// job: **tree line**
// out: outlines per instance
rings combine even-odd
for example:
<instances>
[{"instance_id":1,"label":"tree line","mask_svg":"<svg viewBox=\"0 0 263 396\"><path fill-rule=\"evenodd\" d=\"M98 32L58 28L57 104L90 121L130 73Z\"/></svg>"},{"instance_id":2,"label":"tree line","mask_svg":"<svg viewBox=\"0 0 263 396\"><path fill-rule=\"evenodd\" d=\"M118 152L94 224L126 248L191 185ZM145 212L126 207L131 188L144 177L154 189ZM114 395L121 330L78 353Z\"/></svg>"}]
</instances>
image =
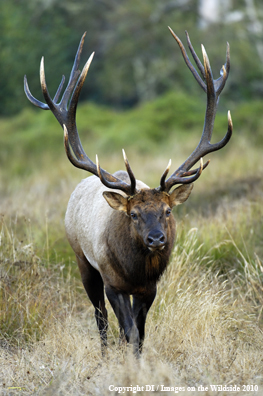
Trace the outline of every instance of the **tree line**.
<instances>
[{"instance_id":1,"label":"tree line","mask_svg":"<svg viewBox=\"0 0 263 396\"><path fill-rule=\"evenodd\" d=\"M227 10L235 15L235 7L243 16L226 22L226 17L212 24L201 27L200 20L200 1L194 0L109 0L63 0L2 0L0 18L0 115L11 115L28 106L23 90L23 77L26 73L32 94L40 99L42 98L39 81L39 65L41 57L45 57L46 78L51 95L54 94L63 74L69 75L79 40L85 30L87 33L82 58L83 65L93 50L95 55L81 98L122 109L149 100L170 90L183 90L193 94L200 88L193 81L185 65L178 47L167 28L168 24L186 45L184 31L188 30L192 43L201 58L200 43L204 44L208 52L214 73L218 73L225 59L226 42L230 41L231 53L231 74L226 91L230 100L240 101L263 96L263 68L260 53L260 44L263 40L263 31L261 22L263 18L262 6L257 3L257 20L253 20L246 6L246 1L233 1L232 10Z\"/></svg>"}]
</instances>

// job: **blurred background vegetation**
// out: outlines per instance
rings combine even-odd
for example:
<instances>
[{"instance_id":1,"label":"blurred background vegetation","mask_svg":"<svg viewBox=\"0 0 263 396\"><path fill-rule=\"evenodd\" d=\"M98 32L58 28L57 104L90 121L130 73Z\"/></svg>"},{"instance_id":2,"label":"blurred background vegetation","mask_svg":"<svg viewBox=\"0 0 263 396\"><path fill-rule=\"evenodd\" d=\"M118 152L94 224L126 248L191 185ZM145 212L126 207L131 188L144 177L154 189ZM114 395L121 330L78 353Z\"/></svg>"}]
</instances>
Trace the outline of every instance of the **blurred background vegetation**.
<instances>
[{"instance_id":1,"label":"blurred background vegetation","mask_svg":"<svg viewBox=\"0 0 263 396\"><path fill-rule=\"evenodd\" d=\"M230 80L226 88L228 99L237 102L261 98L263 90L263 5L260 0L146 0L142 1L136 0L87 0L64 1L54 0L2 0L0 19L0 115L12 115L30 106L24 95L22 85L24 73L27 75L31 90L36 96L41 97L38 72L41 56L45 56L48 83L51 93L55 92L62 74L68 76L80 37L87 30L87 35L82 62L87 59L91 52L96 51L92 67L92 75L83 90L81 100L89 100L119 109L129 108L139 103L153 99L166 92L182 90L190 95L196 94L200 90L190 76L175 42L167 29L168 24L183 41L184 31L188 30L193 44L199 55L201 42L206 46L215 72L221 68L224 57L226 41L230 41L232 67Z\"/></svg>"},{"instance_id":2,"label":"blurred background vegetation","mask_svg":"<svg viewBox=\"0 0 263 396\"><path fill-rule=\"evenodd\" d=\"M39 65L41 57L45 56L46 77L50 93L54 95L63 74L68 78L79 40L83 32L88 31L82 57L82 66L93 50L95 56L80 98L82 105L78 113L78 122L81 136L89 141L90 147L95 140L97 153L127 147L143 152L152 152L163 144L164 148L177 130L176 139L180 139L180 133L201 132L205 108L205 98L186 66L176 43L167 29L168 24L186 45L184 30L189 32L194 47L201 58L200 43L204 44L209 55L215 79L219 76L219 71L225 60L226 41L231 45L231 73L221 98L217 119L221 135L225 129L226 110L231 109L236 135L249 135L249 140L257 145L263 144L262 133L263 51L263 3L258 0L147 0L143 1L113 0L66 1L50 0L2 0L0 18L0 166L5 168L9 164L10 176L32 171L32 163L41 162L41 155L45 152L55 156L61 152L61 136L57 131L57 125L52 115L34 108L25 97L22 78L27 75L30 89L34 96L42 100L39 78ZM11 155L15 161L7 162Z\"/></svg>"}]
</instances>

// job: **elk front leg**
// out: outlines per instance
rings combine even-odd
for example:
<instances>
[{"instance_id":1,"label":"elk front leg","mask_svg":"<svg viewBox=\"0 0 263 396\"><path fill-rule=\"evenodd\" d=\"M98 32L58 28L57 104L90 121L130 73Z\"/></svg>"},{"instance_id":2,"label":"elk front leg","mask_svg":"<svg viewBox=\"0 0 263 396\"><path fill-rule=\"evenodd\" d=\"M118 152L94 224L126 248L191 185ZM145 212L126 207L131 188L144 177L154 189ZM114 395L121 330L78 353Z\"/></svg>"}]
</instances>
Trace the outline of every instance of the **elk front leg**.
<instances>
[{"instance_id":1,"label":"elk front leg","mask_svg":"<svg viewBox=\"0 0 263 396\"><path fill-rule=\"evenodd\" d=\"M91 265L84 255L82 258L76 255L77 260L80 271L83 284L86 291L90 300L95 308L95 316L101 340L102 355L106 354L105 353L105 349L107 345L107 327L108 329L107 311L105 306L104 289L104 284L101 276L99 272L94 268Z\"/></svg>"},{"instance_id":2,"label":"elk front leg","mask_svg":"<svg viewBox=\"0 0 263 396\"><path fill-rule=\"evenodd\" d=\"M145 335L145 325L147 314L155 298L156 294L156 285L154 285L151 289L142 294L138 294L133 296L133 317L134 319L139 332L139 349L141 353L142 349L142 348Z\"/></svg>"},{"instance_id":3,"label":"elk front leg","mask_svg":"<svg viewBox=\"0 0 263 396\"><path fill-rule=\"evenodd\" d=\"M125 337L128 343L130 343L133 347L134 354L138 356L139 350L139 332L137 328L136 324L133 318L133 313L130 300L130 295L125 293L121 293L115 289L109 286L105 287L106 294L118 320L120 328L123 329Z\"/></svg>"}]
</instances>

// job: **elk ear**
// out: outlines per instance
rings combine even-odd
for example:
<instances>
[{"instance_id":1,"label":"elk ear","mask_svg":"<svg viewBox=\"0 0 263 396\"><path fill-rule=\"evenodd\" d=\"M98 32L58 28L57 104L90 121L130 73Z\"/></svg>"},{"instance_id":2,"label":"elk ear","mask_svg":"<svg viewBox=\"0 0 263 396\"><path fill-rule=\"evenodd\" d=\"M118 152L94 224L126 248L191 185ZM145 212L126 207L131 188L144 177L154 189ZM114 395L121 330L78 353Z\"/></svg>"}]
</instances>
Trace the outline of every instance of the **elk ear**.
<instances>
[{"instance_id":1,"label":"elk ear","mask_svg":"<svg viewBox=\"0 0 263 396\"><path fill-rule=\"evenodd\" d=\"M193 184L185 184L178 187L171 193L169 198L170 202L170 206L171 208L177 205L184 203L188 198L193 188Z\"/></svg>"},{"instance_id":2,"label":"elk ear","mask_svg":"<svg viewBox=\"0 0 263 396\"><path fill-rule=\"evenodd\" d=\"M107 202L112 208L116 210L123 211L126 213L127 213L127 198L123 197L121 194L113 192L108 191L104 191L103 194L104 197Z\"/></svg>"}]
</instances>

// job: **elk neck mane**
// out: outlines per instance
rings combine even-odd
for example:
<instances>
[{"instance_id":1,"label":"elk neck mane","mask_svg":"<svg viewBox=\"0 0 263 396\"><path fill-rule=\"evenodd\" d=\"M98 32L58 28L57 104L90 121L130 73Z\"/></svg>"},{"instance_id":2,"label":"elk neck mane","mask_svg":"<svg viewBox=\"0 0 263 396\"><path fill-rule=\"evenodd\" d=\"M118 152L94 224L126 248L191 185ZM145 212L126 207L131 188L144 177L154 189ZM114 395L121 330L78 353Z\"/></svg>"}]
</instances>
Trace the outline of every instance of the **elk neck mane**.
<instances>
[{"instance_id":1,"label":"elk neck mane","mask_svg":"<svg viewBox=\"0 0 263 396\"><path fill-rule=\"evenodd\" d=\"M135 286L143 286L150 282L154 282L158 281L168 265L169 259L174 242L175 230L174 226L171 227L169 231L171 238L168 237L169 242L163 250L159 250L151 251L143 244L142 240L133 236L132 233L129 218L123 213L119 212L114 214L120 219L115 223L122 224L122 227L117 227L113 230L111 227L111 232L108 233L107 242L107 255L111 266L117 273L121 273L123 278L124 279ZM114 239L112 239L112 234L116 235Z\"/></svg>"}]
</instances>

